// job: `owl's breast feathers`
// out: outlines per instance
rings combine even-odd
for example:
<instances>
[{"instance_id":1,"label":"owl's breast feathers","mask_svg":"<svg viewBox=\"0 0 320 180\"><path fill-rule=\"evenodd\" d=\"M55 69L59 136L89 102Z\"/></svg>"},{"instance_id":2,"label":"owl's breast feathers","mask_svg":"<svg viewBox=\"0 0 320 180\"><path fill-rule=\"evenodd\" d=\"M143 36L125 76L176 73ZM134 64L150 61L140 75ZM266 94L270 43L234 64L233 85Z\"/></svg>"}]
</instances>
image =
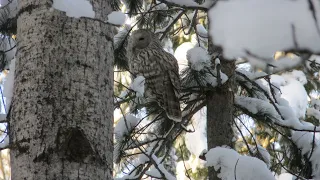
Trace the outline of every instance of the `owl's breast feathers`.
<instances>
[{"instance_id":1,"label":"owl's breast feathers","mask_svg":"<svg viewBox=\"0 0 320 180\"><path fill-rule=\"evenodd\" d=\"M134 56L131 56L130 63L130 68L131 72L135 75L141 75L145 77L145 97L148 99L155 99L158 103L166 112L167 116L171 119L175 121L181 121L181 113L179 99L180 84L178 64L174 56L168 53L161 48L146 48L133 52Z\"/></svg>"}]
</instances>

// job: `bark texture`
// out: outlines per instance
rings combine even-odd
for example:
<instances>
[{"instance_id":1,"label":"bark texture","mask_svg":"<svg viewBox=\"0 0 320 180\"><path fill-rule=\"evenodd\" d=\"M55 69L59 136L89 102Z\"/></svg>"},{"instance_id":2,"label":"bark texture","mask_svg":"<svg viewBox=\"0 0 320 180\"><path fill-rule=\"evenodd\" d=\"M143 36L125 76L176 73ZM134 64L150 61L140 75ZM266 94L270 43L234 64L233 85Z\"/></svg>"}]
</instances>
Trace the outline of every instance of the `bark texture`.
<instances>
[{"instance_id":1,"label":"bark texture","mask_svg":"<svg viewBox=\"0 0 320 180\"><path fill-rule=\"evenodd\" d=\"M208 150L215 147L225 145L233 147L232 138L233 140L233 134L232 125L233 121L234 99L234 91L233 93L235 65L234 61L230 61L220 58L221 64L221 68L222 72L226 74L230 79L224 84L215 88L214 91L208 93L207 96L207 138ZM217 173L212 166L208 170L209 180L221 180L217 177ZM220 51L219 48L213 47L212 42L209 41L209 52L212 53L218 51Z\"/></svg>"},{"instance_id":2,"label":"bark texture","mask_svg":"<svg viewBox=\"0 0 320 180\"><path fill-rule=\"evenodd\" d=\"M10 139L13 146L11 152L12 180L32 179L43 180L75 179L106 180L112 179L113 126L113 65L112 28L96 20L85 18L78 19L67 17L64 12L51 9L52 0L19 0L18 27L17 34L18 46L13 105L10 114ZM91 0L97 19L104 21L111 10L108 0Z\"/></svg>"}]
</instances>

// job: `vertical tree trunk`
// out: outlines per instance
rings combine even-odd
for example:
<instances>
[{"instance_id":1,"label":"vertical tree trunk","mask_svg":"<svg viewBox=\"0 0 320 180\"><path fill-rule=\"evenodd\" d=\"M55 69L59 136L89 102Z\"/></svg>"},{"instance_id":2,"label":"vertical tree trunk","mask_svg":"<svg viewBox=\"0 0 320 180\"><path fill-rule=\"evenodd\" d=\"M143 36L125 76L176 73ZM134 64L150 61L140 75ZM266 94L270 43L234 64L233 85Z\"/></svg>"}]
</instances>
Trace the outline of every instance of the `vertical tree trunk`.
<instances>
[{"instance_id":1,"label":"vertical tree trunk","mask_svg":"<svg viewBox=\"0 0 320 180\"><path fill-rule=\"evenodd\" d=\"M33 179L41 180L48 179L84 179L97 180L102 179L107 180L112 179L113 123L113 56L111 27L96 20L82 18L78 19L66 17L64 13L51 9L52 0L19 0L18 27L17 34L18 46L13 105L10 117L10 140L13 145L11 152L12 180ZM104 21L111 10L108 0L91 0L97 19Z\"/></svg>"},{"instance_id":2,"label":"vertical tree trunk","mask_svg":"<svg viewBox=\"0 0 320 180\"><path fill-rule=\"evenodd\" d=\"M214 91L208 93L207 96L207 138L208 150L217 146L227 145L228 146L233 147L232 139L233 137L233 132L232 128L233 118L234 94L233 90L234 82L234 77L235 65L233 61L228 61L220 58L221 64L221 68L222 72L226 74L230 79L224 84L215 88ZM208 170L209 180L218 180L221 179L217 177L217 173L212 166ZM211 41L209 40L209 53L217 52L218 48L214 47Z\"/></svg>"}]
</instances>

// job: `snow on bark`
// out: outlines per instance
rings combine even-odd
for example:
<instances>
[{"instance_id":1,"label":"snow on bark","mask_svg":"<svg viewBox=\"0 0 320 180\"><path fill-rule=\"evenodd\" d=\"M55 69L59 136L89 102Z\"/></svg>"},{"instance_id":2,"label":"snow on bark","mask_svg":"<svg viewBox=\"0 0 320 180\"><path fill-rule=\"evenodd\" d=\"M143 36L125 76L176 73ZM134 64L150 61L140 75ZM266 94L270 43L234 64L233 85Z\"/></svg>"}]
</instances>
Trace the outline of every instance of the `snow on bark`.
<instances>
[{"instance_id":1,"label":"snow on bark","mask_svg":"<svg viewBox=\"0 0 320 180\"><path fill-rule=\"evenodd\" d=\"M80 18L81 17L88 17L93 18L95 17L95 13L93 10L92 4L91 4L89 0L53 0L53 4L52 7L56 9L67 13L65 14L70 17Z\"/></svg>"}]
</instances>

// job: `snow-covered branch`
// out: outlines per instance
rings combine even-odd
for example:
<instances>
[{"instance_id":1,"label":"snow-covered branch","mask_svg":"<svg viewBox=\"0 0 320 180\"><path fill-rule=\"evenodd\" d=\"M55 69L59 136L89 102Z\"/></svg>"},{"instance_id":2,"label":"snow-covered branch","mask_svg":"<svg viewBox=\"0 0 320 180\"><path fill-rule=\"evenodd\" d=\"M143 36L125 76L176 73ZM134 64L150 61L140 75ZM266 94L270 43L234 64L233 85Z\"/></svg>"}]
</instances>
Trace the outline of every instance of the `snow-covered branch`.
<instances>
[{"instance_id":1,"label":"snow-covered branch","mask_svg":"<svg viewBox=\"0 0 320 180\"><path fill-rule=\"evenodd\" d=\"M218 147L211 149L205 154L206 162L207 160L206 166L213 166L217 170L221 169L218 177L225 180L232 180L236 179L243 180L255 180L259 179L268 180L275 180L274 176L271 173L264 162L254 157L244 156L238 154L235 150L227 148Z\"/></svg>"},{"instance_id":2,"label":"snow-covered branch","mask_svg":"<svg viewBox=\"0 0 320 180\"><path fill-rule=\"evenodd\" d=\"M212 6L215 1L216 0L206 0L201 4L196 3L194 0L157 0L159 1L166 4L174 6L176 6L189 9L194 9L207 10Z\"/></svg>"}]
</instances>

